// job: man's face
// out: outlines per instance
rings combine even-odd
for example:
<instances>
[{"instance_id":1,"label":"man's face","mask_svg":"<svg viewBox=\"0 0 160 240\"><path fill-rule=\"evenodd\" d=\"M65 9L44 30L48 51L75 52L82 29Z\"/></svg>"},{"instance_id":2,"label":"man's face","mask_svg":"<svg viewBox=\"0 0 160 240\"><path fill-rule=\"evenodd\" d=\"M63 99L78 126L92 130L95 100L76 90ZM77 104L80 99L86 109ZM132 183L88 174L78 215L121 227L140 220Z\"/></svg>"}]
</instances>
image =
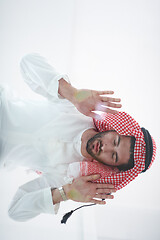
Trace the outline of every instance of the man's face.
<instances>
[{"instance_id":1,"label":"man's face","mask_svg":"<svg viewBox=\"0 0 160 240\"><path fill-rule=\"evenodd\" d=\"M130 136L126 136L120 135L117 132L113 131L109 131L105 132L102 132L97 134L88 140L87 144L86 149L90 156L91 156L96 160L107 165L114 166L119 166L125 164L127 164L130 158L130 154L131 138Z\"/></svg>"}]
</instances>

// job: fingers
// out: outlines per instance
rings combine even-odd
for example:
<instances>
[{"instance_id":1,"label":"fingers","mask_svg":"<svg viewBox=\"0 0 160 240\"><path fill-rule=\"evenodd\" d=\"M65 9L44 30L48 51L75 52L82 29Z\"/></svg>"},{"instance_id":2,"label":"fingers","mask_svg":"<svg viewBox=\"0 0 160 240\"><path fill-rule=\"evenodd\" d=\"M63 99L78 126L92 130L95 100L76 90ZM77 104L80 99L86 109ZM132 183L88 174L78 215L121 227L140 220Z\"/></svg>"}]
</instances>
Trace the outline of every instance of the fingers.
<instances>
[{"instance_id":1,"label":"fingers","mask_svg":"<svg viewBox=\"0 0 160 240\"><path fill-rule=\"evenodd\" d=\"M118 104L110 102L106 102L104 103L103 101L102 106L106 106L116 108L121 108L122 106L122 104Z\"/></svg>"},{"instance_id":2,"label":"fingers","mask_svg":"<svg viewBox=\"0 0 160 240\"><path fill-rule=\"evenodd\" d=\"M97 105L95 111L108 112L110 112L108 111L113 109L111 109L101 105ZM120 104L106 103L104 104L107 106L117 108L121 108L122 105Z\"/></svg>"},{"instance_id":3,"label":"fingers","mask_svg":"<svg viewBox=\"0 0 160 240\"><path fill-rule=\"evenodd\" d=\"M116 190L113 184L107 183L93 183L97 189L105 189ZM94 181L100 178L102 176L99 174L92 174L90 175L81 177L86 181L90 181L88 182L93 181Z\"/></svg>"},{"instance_id":4,"label":"fingers","mask_svg":"<svg viewBox=\"0 0 160 240\"><path fill-rule=\"evenodd\" d=\"M111 108L106 108L105 112L108 113L117 114L120 113L116 110L110 109ZM100 120L102 120L101 118Z\"/></svg>"},{"instance_id":5,"label":"fingers","mask_svg":"<svg viewBox=\"0 0 160 240\"><path fill-rule=\"evenodd\" d=\"M118 114L118 111L116 110L105 107L98 105L100 106L96 107L95 111L99 111L107 113L116 114ZM91 112L87 115L90 117L94 118L98 120L102 120L101 117L101 115ZM122 107L120 106L116 107L118 108Z\"/></svg>"},{"instance_id":6,"label":"fingers","mask_svg":"<svg viewBox=\"0 0 160 240\"><path fill-rule=\"evenodd\" d=\"M100 105L102 106L106 106L116 108L121 108L122 106L122 104L118 104L110 102L104 102ZM107 109L105 107L102 108Z\"/></svg>"},{"instance_id":7,"label":"fingers","mask_svg":"<svg viewBox=\"0 0 160 240\"><path fill-rule=\"evenodd\" d=\"M119 102L122 100L120 98L116 98L106 97L100 97L100 100L103 102Z\"/></svg>"},{"instance_id":8,"label":"fingers","mask_svg":"<svg viewBox=\"0 0 160 240\"><path fill-rule=\"evenodd\" d=\"M118 114L118 111L112 109L106 108L106 111L105 112L113 114Z\"/></svg>"},{"instance_id":9,"label":"fingers","mask_svg":"<svg viewBox=\"0 0 160 240\"><path fill-rule=\"evenodd\" d=\"M83 179L87 181L94 181L100 178L101 177L100 174L94 174L87 176L83 176ZM93 184L94 184L94 183L93 182Z\"/></svg>"},{"instance_id":10,"label":"fingers","mask_svg":"<svg viewBox=\"0 0 160 240\"><path fill-rule=\"evenodd\" d=\"M114 193L117 191L114 189L97 189L96 192L98 194L109 194Z\"/></svg>"},{"instance_id":11,"label":"fingers","mask_svg":"<svg viewBox=\"0 0 160 240\"><path fill-rule=\"evenodd\" d=\"M107 189L114 190L115 189L113 184L106 183L102 184L98 184L100 183L96 184L96 188L99 189Z\"/></svg>"},{"instance_id":12,"label":"fingers","mask_svg":"<svg viewBox=\"0 0 160 240\"><path fill-rule=\"evenodd\" d=\"M105 202L106 201L93 199L89 202L97 204L105 205L107 203Z\"/></svg>"},{"instance_id":13,"label":"fingers","mask_svg":"<svg viewBox=\"0 0 160 240\"><path fill-rule=\"evenodd\" d=\"M100 96L101 95L110 94L114 94L114 92L112 91L97 91L98 95L99 95L101 101L104 102L119 102L122 100L119 98L111 98L113 97Z\"/></svg>"},{"instance_id":14,"label":"fingers","mask_svg":"<svg viewBox=\"0 0 160 240\"><path fill-rule=\"evenodd\" d=\"M100 95L110 94L114 94L114 91L109 90L107 91L98 91L96 92Z\"/></svg>"},{"instance_id":15,"label":"fingers","mask_svg":"<svg viewBox=\"0 0 160 240\"><path fill-rule=\"evenodd\" d=\"M113 199L115 197L113 195L101 194L96 194L95 198L106 199Z\"/></svg>"}]
</instances>

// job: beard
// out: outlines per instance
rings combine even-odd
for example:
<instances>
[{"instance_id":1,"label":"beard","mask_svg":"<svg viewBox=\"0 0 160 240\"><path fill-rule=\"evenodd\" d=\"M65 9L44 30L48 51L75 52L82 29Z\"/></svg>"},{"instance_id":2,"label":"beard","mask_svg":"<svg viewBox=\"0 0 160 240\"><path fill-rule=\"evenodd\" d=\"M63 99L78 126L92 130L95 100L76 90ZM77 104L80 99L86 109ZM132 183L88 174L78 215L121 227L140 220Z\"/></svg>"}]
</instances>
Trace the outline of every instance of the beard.
<instances>
[{"instance_id":1,"label":"beard","mask_svg":"<svg viewBox=\"0 0 160 240\"><path fill-rule=\"evenodd\" d=\"M99 161L98 157L101 151L99 151L99 153L95 155L92 151L92 147L95 140L97 140L100 144L100 150L102 145L102 141L101 139L103 136L104 135L107 133L111 132L115 132L115 130L107 130L109 131L100 132L98 133L88 140L86 147L86 150L90 156L94 158L95 160Z\"/></svg>"},{"instance_id":2,"label":"beard","mask_svg":"<svg viewBox=\"0 0 160 240\"><path fill-rule=\"evenodd\" d=\"M88 140L86 147L86 150L90 156L94 158L96 160L97 160L97 156L100 154L95 155L92 151L92 147L95 140L97 140L100 144L100 148L101 150L102 143L101 139L104 134L105 133L107 132L101 132L99 133L98 133Z\"/></svg>"}]
</instances>

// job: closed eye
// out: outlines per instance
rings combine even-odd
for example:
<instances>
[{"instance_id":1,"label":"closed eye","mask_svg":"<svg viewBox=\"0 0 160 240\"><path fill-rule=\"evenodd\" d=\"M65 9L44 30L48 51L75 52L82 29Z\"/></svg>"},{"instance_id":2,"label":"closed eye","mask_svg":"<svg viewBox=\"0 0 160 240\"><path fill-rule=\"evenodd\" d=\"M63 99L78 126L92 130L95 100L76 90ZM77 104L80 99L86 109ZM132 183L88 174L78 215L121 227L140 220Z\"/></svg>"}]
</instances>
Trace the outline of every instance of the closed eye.
<instances>
[{"instance_id":1,"label":"closed eye","mask_svg":"<svg viewBox=\"0 0 160 240\"><path fill-rule=\"evenodd\" d=\"M118 160L118 155L116 151L116 159L115 161L117 164Z\"/></svg>"},{"instance_id":2,"label":"closed eye","mask_svg":"<svg viewBox=\"0 0 160 240\"><path fill-rule=\"evenodd\" d=\"M120 141L120 137L119 135L117 146L119 145Z\"/></svg>"},{"instance_id":3,"label":"closed eye","mask_svg":"<svg viewBox=\"0 0 160 240\"><path fill-rule=\"evenodd\" d=\"M120 135L118 138L117 144L116 141L117 139L114 140L114 146L118 146L120 142Z\"/></svg>"},{"instance_id":4,"label":"closed eye","mask_svg":"<svg viewBox=\"0 0 160 240\"><path fill-rule=\"evenodd\" d=\"M113 153L112 156L112 158L116 164L117 160L118 162L117 158L118 160L117 155L117 153Z\"/></svg>"}]
</instances>

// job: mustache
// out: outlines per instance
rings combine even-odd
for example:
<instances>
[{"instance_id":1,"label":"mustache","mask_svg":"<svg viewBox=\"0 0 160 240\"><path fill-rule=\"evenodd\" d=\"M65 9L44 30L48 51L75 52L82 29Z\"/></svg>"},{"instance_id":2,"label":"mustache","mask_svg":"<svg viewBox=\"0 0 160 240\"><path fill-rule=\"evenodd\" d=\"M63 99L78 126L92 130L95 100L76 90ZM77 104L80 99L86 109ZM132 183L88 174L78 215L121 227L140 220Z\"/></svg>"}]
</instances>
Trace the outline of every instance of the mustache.
<instances>
[{"instance_id":1,"label":"mustache","mask_svg":"<svg viewBox=\"0 0 160 240\"><path fill-rule=\"evenodd\" d=\"M115 132L115 130L107 130L109 131L99 132L93 136L93 137L89 139L86 145L86 150L92 157L96 156L92 153L92 149L90 147L93 142L98 139L99 139L101 145L100 146L100 150L102 146L102 142L101 139L103 136L104 135L107 133L111 132ZM100 154L100 151L99 152Z\"/></svg>"},{"instance_id":2,"label":"mustache","mask_svg":"<svg viewBox=\"0 0 160 240\"><path fill-rule=\"evenodd\" d=\"M92 145L95 140L99 140L97 141L101 144L100 145L98 156L100 154L102 145L101 136L102 138L102 133L99 133L97 134L90 139L88 141L86 146L86 150L93 158L94 155L92 151L91 145Z\"/></svg>"}]
</instances>

